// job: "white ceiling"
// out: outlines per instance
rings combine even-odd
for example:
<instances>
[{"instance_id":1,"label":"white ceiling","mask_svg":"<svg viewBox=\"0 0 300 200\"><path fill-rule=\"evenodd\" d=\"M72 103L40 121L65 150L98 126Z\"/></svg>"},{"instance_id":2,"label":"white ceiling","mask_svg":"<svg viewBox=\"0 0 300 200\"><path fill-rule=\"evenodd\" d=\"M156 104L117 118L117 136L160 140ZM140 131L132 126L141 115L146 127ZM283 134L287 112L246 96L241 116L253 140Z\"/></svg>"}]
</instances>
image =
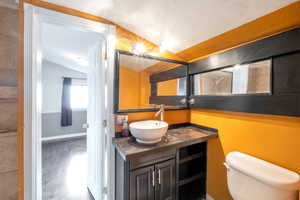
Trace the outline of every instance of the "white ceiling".
<instances>
[{"instance_id":1,"label":"white ceiling","mask_svg":"<svg viewBox=\"0 0 300 200\"><path fill-rule=\"evenodd\" d=\"M54 25L46 23L42 25L42 55L43 59L63 66L80 72L87 73L88 59L88 53L91 48L96 45L96 41L101 41L101 37L96 33L89 32L85 32L80 30L63 27L59 25ZM121 55L121 64L135 71L141 71L159 62L155 60L150 59L146 59L139 57Z\"/></svg>"},{"instance_id":2,"label":"white ceiling","mask_svg":"<svg viewBox=\"0 0 300 200\"><path fill-rule=\"evenodd\" d=\"M68 67L74 70L86 73L88 64L88 53L90 49L96 45L96 41L102 41L100 34L89 32L85 32L77 29L67 28L59 25L43 24L42 31L42 55L43 59Z\"/></svg>"},{"instance_id":3,"label":"white ceiling","mask_svg":"<svg viewBox=\"0 0 300 200\"><path fill-rule=\"evenodd\" d=\"M91 48L96 45L96 41L101 41L101 37L97 33L85 32L80 30L63 27L59 25L54 25L45 23L42 27L42 55L43 59L63 66L80 72L87 73L88 59L88 53ZM121 65L125 66L135 71L141 71L159 62L155 60L132 56L121 55Z\"/></svg>"},{"instance_id":4,"label":"white ceiling","mask_svg":"<svg viewBox=\"0 0 300 200\"><path fill-rule=\"evenodd\" d=\"M165 40L173 41L174 45L171 51L178 52L190 47L196 44L246 23L278 9L298 0L295 0L203 0L114 0L91 0L87 1L79 0L46 0L46 1L83 11L92 14L108 19L120 25L154 43L160 45Z\"/></svg>"}]
</instances>

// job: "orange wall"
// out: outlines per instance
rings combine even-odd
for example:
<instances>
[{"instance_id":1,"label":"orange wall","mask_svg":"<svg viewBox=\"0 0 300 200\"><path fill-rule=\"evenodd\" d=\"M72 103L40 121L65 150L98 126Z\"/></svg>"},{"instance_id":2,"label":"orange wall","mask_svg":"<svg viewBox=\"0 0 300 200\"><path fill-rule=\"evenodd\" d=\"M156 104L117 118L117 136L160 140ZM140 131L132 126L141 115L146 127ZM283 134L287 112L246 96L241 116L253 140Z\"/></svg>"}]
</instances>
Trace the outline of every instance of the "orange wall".
<instances>
[{"instance_id":1,"label":"orange wall","mask_svg":"<svg viewBox=\"0 0 300 200\"><path fill-rule=\"evenodd\" d=\"M294 171L300 174L300 118L285 117L279 116L251 114L219 111L197 110L191 110L191 122L194 123L216 128L219 130L219 139L215 139L208 142L208 193L217 200L224 200L231 199L228 192L226 182L226 171L222 164L227 153L233 151L240 151L257 157Z\"/></svg>"},{"instance_id":2,"label":"orange wall","mask_svg":"<svg viewBox=\"0 0 300 200\"><path fill-rule=\"evenodd\" d=\"M122 66L120 66L119 77L119 105L120 109L124 109L139 108L140 106L140 79L139 72L136 72L126 67Z\"/></svg>"},{"instance_id":3,"label":"orange wall","mask_svg":"<svg viewBox=\"0 0 300 200\"><path fill-rule=\"evenodd\" d=\"M202 125L219 129L219 138L210 140L208 144L208 193L216 200L230 200L231 198L228 191L226 181L226 171L223 165L226 153L233 151L240 151L268 161L294 171L300 173L300 118L285 117L270 115L263 115L216 111L200 110L191 110L191 122ZM286 30L300 26L300 1L297 2L263 17L199 44L178 54L180 56L190 61L197 60L222 51L259 39L282 32Z\"/></svg>"},{"instance_id":4,"label":"orange wall","mask_svg":"<svg viewBox=\"0 0 300 200\"><path fill-rule=\"evenodd\" d=\"M120 93L121 97L120 106L121 109L144 108L149 107L150 85L149 78L149 72L136 72L124 66L120 66ZM176 111L165 111L165 121L171 124L184 123L190 121L190 110L178 110ZM141 112L137 113L128 113L128 118L129 122L136 121L154 119L159 119L159 117L155 117L155 112Z\"/></svg>"},{"instance_id":5,"label":"orange wall","mask_svg":"<svg viewBox=\"0 0 300 200\"><path fill-rule=\"evenodd\" d=\"M165 121L169 123L170 124L176 124L181 123L190 122L190 110L178 110L174 111L166 111L165 114ZM143 120L155 119L159 119L159 117L155 117L155 112L144 112L140 113L128 113L128 116L129 122Z\"/></svg>"},{"instance_id":6,"label":"orange wall","mask_svg":"<svg viewBox=\"0 0 300 200\"><path fill-rule=\"evenodd\" d=\"M149 72L143 71L141 72L139 72L140 78L140 107L142 108L146 108L150 107L149 104L149 98L151 94L150 74Z\"/></svg>"},{"instance_id":7,"label":"orange wall","mask_svg":"<svg viewBox=\"0 0 300 200\"><path fill-rule=\"evenodd\" d=\"M157 87L157 95L160 96L176 96L177 94L177 87L178 81L177 79L173 79L173 80L164 81L162 82L158 82Z\"/></svg>"},{"instance_id":8,"label":"orange wall","mask_svg":"<svg viewBox=\"0 0 300 200\"><path fill-rule=\"evenodd\" d=\"M131 69L125 66L120 66L119 77L119 84L120 82L119 89L120 96L119 103L119 107L121 110L128 109L151 108L149 101L151 91L151 87L149 77L150 79L150 73L146 71L142 71L138 72ZM177 91L177 79L166 81L158 83L158 96L165 96L176 95Z\"/></svg>"},{"instance_id":9,"label":"orange wall","mask_svg":"<svg viewBox=\"0 0 300 200\"><path fill-rule=\"evenodd\" d=\"M149 77L149 73L144 71L140 72L137 72L129 68L124 66L120 66L119 77L119 91L120 95L119 104L120 109L148 108L149 106L149 98L151 90Z\"/></svg>"}]
</instances>

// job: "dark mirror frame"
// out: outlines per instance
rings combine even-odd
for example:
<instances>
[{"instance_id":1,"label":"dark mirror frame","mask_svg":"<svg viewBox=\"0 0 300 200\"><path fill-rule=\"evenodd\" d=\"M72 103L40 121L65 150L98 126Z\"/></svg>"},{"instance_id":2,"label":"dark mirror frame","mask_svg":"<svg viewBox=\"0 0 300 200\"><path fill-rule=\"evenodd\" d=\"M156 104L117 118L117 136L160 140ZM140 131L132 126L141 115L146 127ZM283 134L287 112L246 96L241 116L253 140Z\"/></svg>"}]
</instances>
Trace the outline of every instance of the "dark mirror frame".
<instances>
[{"instance_id":1,"label":"dark mirror frame","mask_svg":"<svg viewBox=\"0 0 300 200\"><path fill-rule=\"evenodd\" d=\"M271 93L260 94L219 96L197 95L198 96L191 94L189 101L189 107L192 109L203 109L228 111L249 113L268 114L300 117L300 72L299 68L300 58L300 28L296 28L291 30L259 40L222 52L204 58L193 62L189 64L189 69L190 81L192 81L192 75L224 68L238 64L244 64L251 63L268 59L271 59L271 77ZM190 91L194 91L192 87Z\"/></svg>"},{"instance_id":2,"label":"dark mirror frame","mask_svg":"<svg viewBox=\"0 0 300 200\"><path fill-rule=\"evenodd\" d=\"M168 99L174 102L178 102L179 97L180 97L180 99L184 98L188 99L189 93L189 89L188 66L189 64L185 62L181 61L175 60L159 57L148 55L139 55L132 53L128 51L119 50L115 50L115 59L114 80L114 113L118 114L119 113L124 113L145 112L149 112L158 111L159 109L160 108L128 109L120 110L119 107L119 73L120 59L120 55L134 56L143 58L172 63L183 65L186 69L186 73L185 74L187 82L186 92L186 96L170 96L163 97L161 98ZM188 105L186 104L183 106L178 106L170 108L166 108L165 110L181 110L188 109ZM165 101L164 103L158 99L157 98L155 102L162 102L160 103L156 103L159 104L167 104ZM151 94L150 98L152 98L152 86L152 81L150 81L151 83ZM169 70L166 70L170 72L173 70L176 70L177 68ZM155 77L155 74L151 75L151 76ZM156 96L156 97L160 98L162 96ZM154 81L155 83L160 82L158 81ZM163 82L164 79L159 80ZM165 72L160 72L162 73L157 73L160 74ZM180 77L185 77L181 75ZM168 80L172 80L170 79L165 79ZM149 104L151 104L150 101Z\"/></svg>"}]
</instances>

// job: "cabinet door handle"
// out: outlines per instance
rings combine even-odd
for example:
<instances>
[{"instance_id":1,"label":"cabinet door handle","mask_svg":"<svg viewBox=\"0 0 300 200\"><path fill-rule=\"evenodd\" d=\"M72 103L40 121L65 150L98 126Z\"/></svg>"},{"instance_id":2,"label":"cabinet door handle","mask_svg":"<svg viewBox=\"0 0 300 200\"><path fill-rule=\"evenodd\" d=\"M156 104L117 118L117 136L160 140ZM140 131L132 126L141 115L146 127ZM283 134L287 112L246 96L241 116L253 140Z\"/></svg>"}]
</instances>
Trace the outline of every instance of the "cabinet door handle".
<instances>
[{"instance_id":1,"label":"cabinet door handle","mask_svg":"<svg viewBox=\"0 0 300 200\"><path fill-rule=\"evenodd\" d=\"M159 168L158 175L158 182L160 186L161 183L161 172Z\"/></svg>"},{"instance_id":2,"label":"cabinet door handle","mask_svg":"<svg viewBox=\"0 0 300 200\"><path fill-rule=\"evenodd\" d=\"M155 187L155 171L152 171L152 186Z\"/></svg>"}]
</instances>

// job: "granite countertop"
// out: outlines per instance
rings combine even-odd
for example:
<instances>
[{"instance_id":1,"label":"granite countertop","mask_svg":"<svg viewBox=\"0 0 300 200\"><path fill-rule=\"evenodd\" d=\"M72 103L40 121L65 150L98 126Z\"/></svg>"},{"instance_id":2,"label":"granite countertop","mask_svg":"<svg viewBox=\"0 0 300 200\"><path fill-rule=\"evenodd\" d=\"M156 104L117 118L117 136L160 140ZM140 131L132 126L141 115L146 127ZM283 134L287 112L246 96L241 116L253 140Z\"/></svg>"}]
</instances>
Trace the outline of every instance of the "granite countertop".
<instances>
[{"instance_id":1,"label":"granite countertop","mask_svg":"<svg viewBox=\"0 0 300 200\"><path fill-rule=\"evenodd\" d=\"M198 127L192 126L185 126L187 127L176 128L168 130L167 135L168 133L168 142L161 141L160 143L153 145L146 145L140 144L135 141L134 137L118 138L113 138L113 142L122 157L126 160L133 156L137 156L138 154L142 154L146 152L157 150L160 148L177 148L206 141L211 138L214 138L218 136L217 131L206 130Z\"/></svg>"}]
</instances>

